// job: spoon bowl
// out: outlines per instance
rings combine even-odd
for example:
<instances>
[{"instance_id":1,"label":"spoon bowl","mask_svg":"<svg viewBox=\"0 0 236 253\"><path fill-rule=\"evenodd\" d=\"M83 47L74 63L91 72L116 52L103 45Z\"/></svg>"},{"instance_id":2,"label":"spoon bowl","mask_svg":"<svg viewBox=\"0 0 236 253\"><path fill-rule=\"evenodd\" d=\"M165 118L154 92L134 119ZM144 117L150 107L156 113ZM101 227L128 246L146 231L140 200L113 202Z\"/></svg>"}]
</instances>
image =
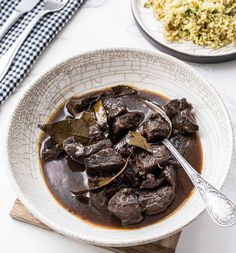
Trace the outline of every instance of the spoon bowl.
<instances>
[{"instance_id":1,"label":"spoon bowl","mask_svg":"<svg viewBox=\"0 0 236 253\"><path fill-rule=\"evenodd\" d=\"M44 9L50 12L53 11L58 11L63 8L65 7L65 5L70 1L68 0L44 0Z\"/></svg>"}]
</instances>

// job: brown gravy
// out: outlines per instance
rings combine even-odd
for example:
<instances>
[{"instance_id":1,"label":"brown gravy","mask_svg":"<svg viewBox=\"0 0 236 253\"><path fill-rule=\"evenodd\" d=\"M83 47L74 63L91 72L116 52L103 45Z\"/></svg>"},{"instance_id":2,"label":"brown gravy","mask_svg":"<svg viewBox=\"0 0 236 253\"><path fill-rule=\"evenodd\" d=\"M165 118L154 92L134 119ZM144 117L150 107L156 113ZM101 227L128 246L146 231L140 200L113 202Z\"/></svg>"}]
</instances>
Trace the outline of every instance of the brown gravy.
<instances>
[{"instance_id":1,"label":"brown gravy","mask_svg":"<svg viewBox=\"0 0 236 253\"><path fill-rule=\"evenodd\" d=\"M71 190L76 191L78 185L83 183L86 178L86 172L80 172L82 164L80 165L71 159L64 156L60 160L56 160L45 163L41 162L42 166L42 174L45 179L47 186L54 197L64 208L81 219L92 224L103 226L115 229L126 229L117 218L110 213L105 211L99 211L91 206L87 198L83 201L79 201L72 197ZM190 180L183 169L177 169L177 186L176 197L170 206L163 213L149 216L145 216L144 220L140 223L129 226L127 229L143 227L158 222L172 213L184 203L191 194L193 186ZM201 144L198 134L193 134L191 138L191 143L188 150L186 158L189 163L199 172L201 173L202 167L203 156ZM159 94L141 90L140 94L145 98L155 102L161 105L165 104L168 100L167 98ZM66 113L63 105L59 108L58 112L49 118L49 122L56 121L66 116ZM135 109L140 110L130 101L128 106L131 111ZM42 149L43 141L47 136L43 135L39 150ZM86 94L86 96L94 94L93 92L89 94Z\"/></svg>"}]
</instances>

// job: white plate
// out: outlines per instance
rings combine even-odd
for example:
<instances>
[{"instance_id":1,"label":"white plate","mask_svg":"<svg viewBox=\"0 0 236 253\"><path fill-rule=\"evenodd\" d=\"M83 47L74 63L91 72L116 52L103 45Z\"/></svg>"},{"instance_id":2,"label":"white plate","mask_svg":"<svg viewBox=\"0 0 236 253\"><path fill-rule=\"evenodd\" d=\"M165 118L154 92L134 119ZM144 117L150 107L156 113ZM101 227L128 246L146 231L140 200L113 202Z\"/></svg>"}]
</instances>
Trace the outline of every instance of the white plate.
<instances>
[{"instance_id":1,"label":"white plate","mask_svg":"<svg viewBox=\"0 0 236 253\"><path fill-rule=\"evenodd\" d=\"M203 176L219 189L222 185L230 166L233 146L233 140L230 119L222 101L216 92L203 77L183 62L164 54L139 50L119 48L115 49L99 50L77 56L54 67L35 82L29 85L28 89L21 98L18 103L10 123L7 144L8 173L12 184L20 200L33 215L57 232L88 243L106 246L124 246L142 244L161 239L176 232L194 220L205 209L197 192L194 192L184 205L168 217L158 223L140 229L128 230L113 230L108 228L93 226L72 215L57 203L47 188L40 172L40 167L37 144L40 131L37 127L38 122L44 123L48 120L48 116L63 102L70 97L94 90L117 84L131 83L137 87L159 92L172 98L180 98L185 97L193 104L200 129L199 133L203 147L204 157L204 163Z\"/></svg>"},{"instance_id":2,"label":"white plate","mask_svg":"<svg viewBox=\"0 0 236 253\"><path fill-rule=\"evenodd\" d=\"M146 0L132 0L132 8L133 14L139 26L144 33L145 37L151 41L156 46L160 49L165 52L181 59L194 62L198 62L209 63L225 61L230 60L236 58L236 47L232 45L228 45L219 49L214 49L207 47L202 47L192 43L193 42L181 42L177 43L171 42L166 41L163 35L161 22L157 21L155 17L151 8L148 9L144 7Z\"/></svg>"}]
</instances>

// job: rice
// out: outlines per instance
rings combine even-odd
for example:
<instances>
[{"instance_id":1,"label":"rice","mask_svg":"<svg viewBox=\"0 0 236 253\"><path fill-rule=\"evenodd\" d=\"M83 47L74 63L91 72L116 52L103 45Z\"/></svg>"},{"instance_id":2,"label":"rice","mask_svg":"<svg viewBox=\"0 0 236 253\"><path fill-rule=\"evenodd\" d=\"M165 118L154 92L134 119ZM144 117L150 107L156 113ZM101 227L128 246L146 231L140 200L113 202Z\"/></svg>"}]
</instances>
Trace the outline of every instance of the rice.
<instances>
[{"instance_id":1,"label":"rice","mask_svg":"<svg viewBox=\"0 0 236 253\"><path fill-rule=\"evenodd\" d=\"M232 43L236 46L236 0L148 0L145 5L146 8L152 8L157 19L163 23L164 29L164 36L169 41L176 42L184 40L190 41L201 46L208 46L215 49L219 48Z\"/></svg>"}]
</instances>

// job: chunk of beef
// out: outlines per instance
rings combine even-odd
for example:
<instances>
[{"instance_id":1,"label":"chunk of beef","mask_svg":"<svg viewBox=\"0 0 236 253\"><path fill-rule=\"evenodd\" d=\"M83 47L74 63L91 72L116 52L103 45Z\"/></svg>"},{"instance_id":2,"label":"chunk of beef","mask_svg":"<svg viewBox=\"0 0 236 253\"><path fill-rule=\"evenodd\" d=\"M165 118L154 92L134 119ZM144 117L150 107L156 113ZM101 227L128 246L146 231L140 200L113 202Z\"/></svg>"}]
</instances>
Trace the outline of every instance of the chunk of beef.
<instances>
[{"instance_id":1,"label":"chunk of beef","mask_svg":"<svg viewBox=\"0 0 236 253\"><path fill-rule=\"evenodd\" d=\"M189 109L184 109L186 110L183 110L172 117L172 124L173 128L178 130L179 131L183 133L191 133L195 132L199 130L199 128L194 117Z\"/></svg>"},{"instance_id":2,"label":"chunk of beef","mask_svg":"<svg viewBox=\"0 0 236 253\"><path fill-rule=\"evenodd\" d=\"M122 139L115 145L114 144L114 149L122 155L122 156L127 157L133 152L134 147L130 145L129 146L126 140L126 138L124 138Z\"/></svg>"},{"instance_id":3,"label":"chunk of beef","mask_svg":"<svg viewBox=\"0 0 236 253\"><path fill-rule=\"evenodd\" d=\"M166 165L162 171L162 174L165 181L170 185L175 188L176 186L176 172L173 166L171 165L167 165L167 167Z\"/></svg>"},{"instance_id":4,"label":"chunk of beef","mask_svg":"<svg viewBox=\"0 0 236 253\"><path fill-rule=\"evenodd\" d=\"M171 154L164 145L161 144L151 145L153 152L153 154L149 152L141 150L136 150L135 155L133 160L132 158L132 162L137 171L140 176L145 176L149 173L151 172L155 172L157 169L161 168L166 164L172 159L172 155Z\"/></svg>"},{"instance_id":5,"label":"chunk of beef","mask_svg":"<svg viewBox=\"0 0 236 253\"><path fill-rule=\"evenodd\" d=\"M90 193L90 199L92 206L93 206L97 209L101 211L107 211L108 209L107 207L109 199L110 199L108 194L107 193L106 189L102 188L100 191L96 192L94 192Z\"/></svg>"},{"instance_id":6,"label":"chunk of beef","mask_svg":"<svg viewBox=\"0 0 236 253\"><path fill-rule=\"evenodd\" d=\"M62 145L57 144L53 139L49 138L44 142L44 146L42 152L42 159L45 163L46 162L53 160L58 159L63 152L63 148Z\"/></svg>"},{"instance_id":7,"label":"chunk of beef","mask_svg":"<svg viewBox=\"0 0 236 253\"><path fill-rule=\"evenodd\" d=\"M172 100L164 106L164 108L168 116L171 118L179 112L184 111L182 110L189 109L191 111L193 109L192 104L188 103L186 99L187 98L183 98L181 99L176 99Z\"/></svg>"},{"instance_id":8,"label":"chunk of beef","mask_svg":"<svg viewBox=\"0 0 236 253\"><path fill-rule=\"evenodd\" d=\"M86 111L91 109L96 102L100 99L101 95L94 95L96 96L78 97L71 97L66 104L66 107L69 113L74 116L79 113L83 111Z\"/></svg>"},{"instance_id":9,"label":"chunk of beef","mask_svg":"<svg viewBox=\"0 0 236 253\"><path fill-rule=\"evenodd\" d=\"M119 189L118 189L113 185L112 184L97 190L90 193L90 200L92 205L97 209L101 211L107 211L108 209L108 202L110 199Z\"/></svg>"},{"instance_id":10,"label":"chunk of beef","mask_svg":"<svg viewBox=\"0 0 236 253\"><path fill-rule=\"evenodd\" d=\"M146 121L142 123L141 127L139 129L140 133L146 138L148 142L154 142L159 141L165 138L169 135L171 129L168 123L159 113L154 113L156 114L151 114L151 115Z\"/></svg>"},{"instance_id":11,"label":"chunk of beef","mask_svg":"<svg viewBox=\"0 0 236 253\"><path fill-rule=\"evenodd\" d=\"M124 187L135 188L139 187L141 183L141 179L138 174L134 171L132 166L128 164L126 169L125 170L118 178L114 180L114 182L120 185L123 185Z\"/></svg>"},{"instance_id":12,"label":"chunk of beef","mask_svg":"<svg viewBox=\"0 0 236 253\"><path fill-rule=\"evenodd\" d=\"M155 178L157 177L153 174L149 173L146 177L145 180L143 180L141 184L140 189L153 189L159 187L164 181L164 179L162 178Z\"/></svg>"},{"instance_id":13,"label":"chunk of beef","mask_svg":"<svg viewBox=\"0 0 236 253\"><path fill-rule=\"evenodd\" d=\"M109 97L105 97L103 100L103 105L107 113L108 121L110 121L116 117L126 112L126 107L125 105L120 98Z\"/></svg>"},{"instance_id":14,"label":"chunk of beef","mask_svg":"<svg viewBox=\"0 0 236 253\"><path fill-rule=\"evenodd\" d=\"M124 185L122 181L117 179L120 177L118 177L109 184L103 187L96 190L91 191L90 194L90 203L97 209L101 211L108 211L108 207L107 207L109 199L117 192L122 188L124 188ZM111 177L111 175L88 175L88 186L91 188L93 188L98 185L97 184L98 181L103 181Z\"/></svg>"},{"instance_id":15,"label":"chunk of beef","mask_svg":"<svg viewBox=\"0 0 236 253\"><path fill-rule=\"evenodd\" d=\"M138 199L143 211L146 213L144 214L150 215L159 213L163 211L170 205L173 200L175 196L175 192L173 187L168 186L164 186L155 190L144 190L139 192L139 196Z\"/></svg>"},{"instance_id":16,"label":"chunk of beef","mask_svg":"<svg viewBox=\"0 0 236 253\"><path fill-rule=\"evenodd\" d=\"M183 133L190 133L198 131L199 128L192 113L192 108L193 110L192 104L188 103L186 99L184 98L182 99L178 99L172 100L167 104L164 107L168 116L171 118L172 122L173 128Z\"/></svg>"},{"instance_id":17,"label":"chunk of beef","mask_svg":"<svg viewBox=\"0 0 236 253\"><path fill-rule=\"evenodd\" d=\"M134 224L140 222L143 218L142 214L141 213L141 209L139 205L138 200L133 190L129 188L123 188L118 192L109 200L108 205L108 210L114 214L115 216L121 220L123 225L126 226L132 224Z\"/></svg>"},{"instance_id":18,"label":"chunk of beef","mask_svg":"<svg viewBox=\"0 0 236 253\"><path fill-rule=\"evenodd\" d=\"M127 133L128 130L135 130L140 124L143 118L143 114L139 112L129 112L125 114L117 117L116 117L112 125L112 131L114 139L118 139L116 138L119 137Z\"/></svg>"},{"instance_id":19,"label":"chunk of beef","mask_svg":"<svg viewBox=\"0 0 236 253\"><path fill-rule=\"evenodd\" d=\"M145 178L147 174L154 171L158 169L159 165L158 161L151 153L144 151L141 151L137 152L132 160L132 164L134 169L140 176Z\"/></svg>"},{"instance_id":20,"label":"chunk of beef","mask_svg":"<svg viewBox=\"0 0 236 253\"><path fill-rule=\"evenodd\" d=\"M79 161L83 163L83 159L90 156L92 154L96 153L101 150L104 149L112 147L112 144L110 140L108 139L102 140L94 144L86 146L82 145L75 137L68 137L63 143L63 147L66 153L73 159Z\"/></svg>"},{"instance_id":21,"label":"chunk of beef","mask_svg":"<svg viewBox=\"0 0 236 253\"><path fill-rule=\"evenodd\" d=\"M119 96L132 95L137 94L137 90L136 90L129 86L123 85L118 85L114 87L112 87L112 89L114 96Z\"/></svg>"},{"instance_id":22,"label":"chunk of beef","mask_svg":"<svg viewBox=\"0 0 236 253\"><path fill-rule=\"evenodd\" d=\"M168 163L171 160L172 156L169 150L162 144L154 144L156 145L151 145L151 146L153 153L154 158L155 158L160 166L161 167Z\"/></svg>"},{"instance_id":23,"label":"chunk of beef","mask_svg":"<svg viewBox=\"0 0 236 253\"><path fill-rule=\"evenodd\" d=\"M84 160L85 168L88 174L91 175L97 175L110 174L119 171L123 164L124 166L124 161L122 156L115 150L112 148L106 148L96 153L91 155L89 158L85 158Z\"/></svg>"}]
</instances>

